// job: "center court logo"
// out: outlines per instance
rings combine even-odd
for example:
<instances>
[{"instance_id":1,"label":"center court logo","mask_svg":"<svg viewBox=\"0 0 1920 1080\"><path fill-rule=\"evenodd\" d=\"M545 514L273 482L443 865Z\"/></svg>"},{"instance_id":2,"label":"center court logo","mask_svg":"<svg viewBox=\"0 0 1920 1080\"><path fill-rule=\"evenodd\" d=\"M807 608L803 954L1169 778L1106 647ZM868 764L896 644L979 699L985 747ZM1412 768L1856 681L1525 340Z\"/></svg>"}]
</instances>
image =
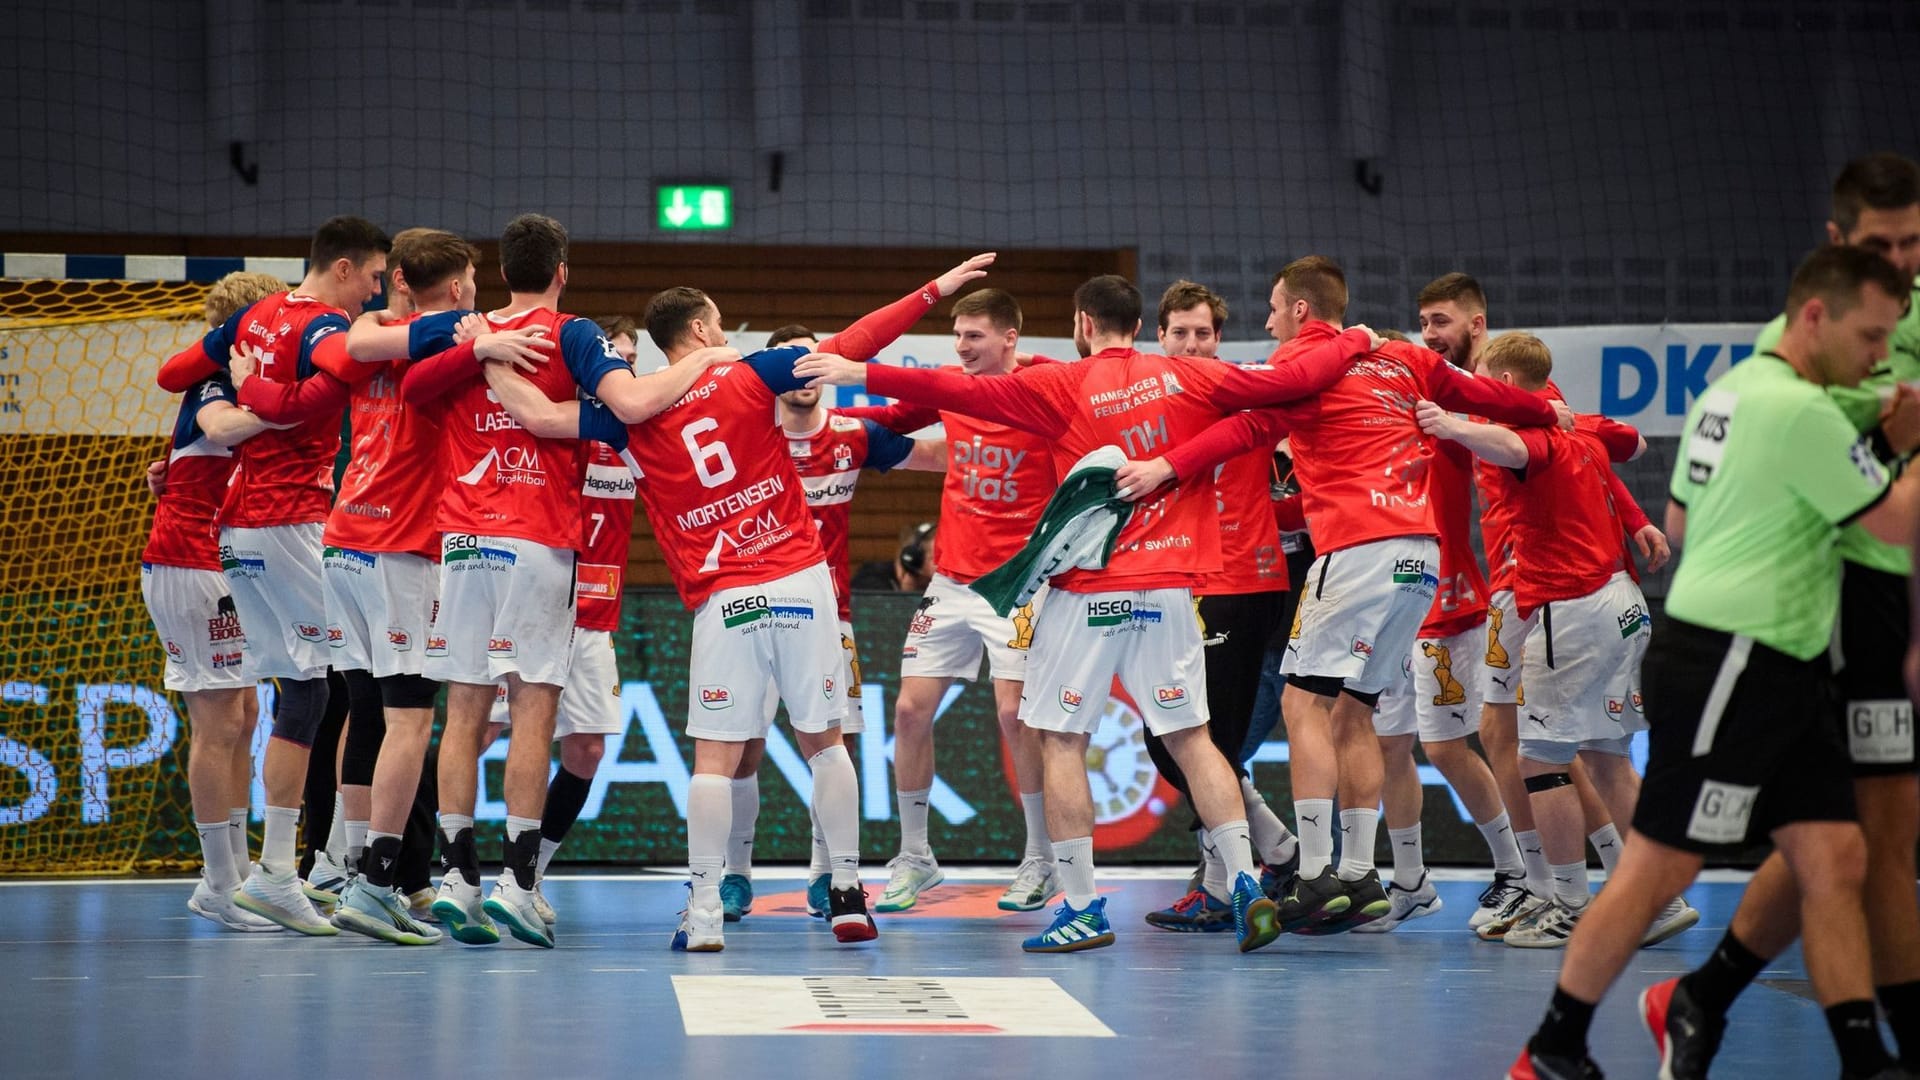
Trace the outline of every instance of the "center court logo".
<instances>
[{"instance_id":1,"label":"center court logo","mask_svg":"<svg viewBox=\"0 0 1920 1080\"><path fill-rule=\"evenodd\" d=\"M703 685L698 688L698 700L703 709L714 711L726 710L732 707L733 699L729 688L718 685Z\"/></svg>"}]
</instances>

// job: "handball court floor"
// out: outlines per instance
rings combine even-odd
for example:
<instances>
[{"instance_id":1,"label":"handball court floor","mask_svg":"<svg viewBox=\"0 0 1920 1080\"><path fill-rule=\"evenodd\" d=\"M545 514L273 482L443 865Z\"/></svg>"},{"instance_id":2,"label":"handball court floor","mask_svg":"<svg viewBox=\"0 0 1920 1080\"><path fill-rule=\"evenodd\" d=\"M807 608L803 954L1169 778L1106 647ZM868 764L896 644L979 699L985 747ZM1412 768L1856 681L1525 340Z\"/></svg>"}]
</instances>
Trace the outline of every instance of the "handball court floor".
<instances>
[{"instance_id":1,"label":"handball court floor","mask_svg":"<svg viewBox=\"0 0 1920 1080\"><path fill-rule=\"evenodd\" d=\"M222 932L187 912L188 880L28 882L0 885L0 962L11 1002L0 1014L5 1077L497 1076L543 1080L597 1076L1045 1077L1056 1080L1209 1076L1498 1078L1542 1013L1561 955L1479 942L1463 926L1483 882L1480 873L1435 871L1446 910L1382 936L1286 937L1258 953L1238 954L1231 934L1181 935L1148 928L1141 917L1182 888L1185 870L1102 871L1118 945L1078 955L1025 955L1018 941L1048 922L1047 912L1001 913L993 908L1007 869L954 872L911 913L880 917L877 943L842 947L804 908L796 869L761 867L754 913L729 928L723 954L685 955L666 948L685 893L679 873L554 877L546 888L560 915L554 952L522 945L399 947L348 934L326 939ZM1780 958L1738 1005L1715 1075L1758 1078L1834 1076L1837 1063L1797 949ZM1640 987L1693 966L1713 949L1743 888L1743 874L1713 871L1687 894L1703 915L1700 926L1638 956L1594 1022L1593 1052L1612 1077L1651 1077L1657 1065L1633 1008Z\"/></svg>"}]
</instances>

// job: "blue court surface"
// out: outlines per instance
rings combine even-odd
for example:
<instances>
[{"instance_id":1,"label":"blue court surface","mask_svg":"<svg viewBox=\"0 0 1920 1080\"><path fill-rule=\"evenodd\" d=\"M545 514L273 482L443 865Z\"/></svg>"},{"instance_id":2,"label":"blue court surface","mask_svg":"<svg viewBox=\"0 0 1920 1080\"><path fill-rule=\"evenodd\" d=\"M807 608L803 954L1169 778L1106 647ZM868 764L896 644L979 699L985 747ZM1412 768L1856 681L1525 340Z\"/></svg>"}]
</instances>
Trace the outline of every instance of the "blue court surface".
<instances>
[{"instance_id":1,"label":"blue court surface","mask_svg":"<svg viewBox=\"0 0 1920 1080\"><path fill-rule=\"evenodd\" d=\"M1009 870L954 873L913 912L881 918L878 942L844 947L804 911L795 870L760 868L754 913L728 928L725 952L688 956L666 948L685 891L677 874L552 878L546 889L560 916L554 952L521 945L398 947L347 934L327 939L223 932L186 912L190 881L8 883L0 888L0 964L11 992L0 1022L7 1077L500 1076L529 1080L598 1076L1046 1077L1053 1080L1177 1077L1500 1077L1542 1012L1561 954L1478 942L1464 927L1482 880L1455 873L1439 884L1446 910L1386 935L1283 939L1253 955L1237 953L1231 934L1181 935L1150 929L1141 917L1182 889L1185 871L1116 871L1102 875L1119 944L1079 955L1027 956L1018 941L1048 921L1045 913L997 913L993 904ZM1746 1079L1835 1076L1837 1063L1797 951L1782 957L1738 1005L1715 1074ZM1662 946L1641 951L1594 1024L1594 1055L1613 1077L1651 1077L1657 1065L1633 1008L1639 988L1697 964L1717 942L1742 888L1739 875L1721 873L1690 891L1703 923Z\"/></svg>"}]
</instances>

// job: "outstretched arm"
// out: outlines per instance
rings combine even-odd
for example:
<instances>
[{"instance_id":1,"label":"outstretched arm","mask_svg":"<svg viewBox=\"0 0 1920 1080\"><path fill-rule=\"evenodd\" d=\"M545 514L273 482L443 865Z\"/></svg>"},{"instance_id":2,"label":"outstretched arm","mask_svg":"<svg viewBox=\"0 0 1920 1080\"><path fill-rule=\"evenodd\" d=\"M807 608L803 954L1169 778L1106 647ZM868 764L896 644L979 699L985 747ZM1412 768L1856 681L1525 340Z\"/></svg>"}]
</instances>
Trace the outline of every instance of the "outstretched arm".
<instances>
[{"instance_id":1,"label":"outstretched arm","mask_svg":"<svg viewBox=\"0 0 1920 1080\"><path fill-rule=\"evenodd\" d=\"M1225 376L1212 392L1212 402L1223 409L1248 409L1281 404L1311 396L1331 386L1341 378L1352 363L1371 352L1380 341L1366 326L1355 326L1344 331L1331 341L1307 351L1287 362L1273 367L1259 366L1236 367L1231 365Z\"/></svg>"},{"instance_id":2,"label":"outstretched arm","mask_svg":"<svg viewBox=\"0 0 1920 1080\"><path fill-rule=\"evenodd\" d=\"M485 364L485 378L503 408L527 431L539 438L595 439L624 449L626 429L609 411L578 400L561 402L553 401L506 363L497 362Z\"/></svg>"},{"instance_id":3,"label":"outstretched arm","mask_svg":"<svg viewBox=\"0 0 1920 1080\"><path fill-rule=\"evenodd\" d=\"M1432 401L1421 401L1416 404L1415 418L1422 431L1435 438L1449 440L1458 443L1480 458L1498 466L1519 470L1527 468L1531 458L1528 444L1514 431L1500 426L1466 420L1454 415Z\"/></svg>"},{"instance_id":4,"label":"outstretched arm","mask_svg":"<svg viewBox=\"0 0 1920 1080\"><path fill-rule=\"evenodd\" d=\"M990 252L971 257L913 293L859 319L851 326L821 341L817 350L860 360L870 359L909 330L942 299L951 296L967 283L984 276L998 255Z\"/></svg>"},{"instance_id":5,"label":"outstretched arm","mask_svg":"<svg viewBox=\"0 0 1920 1080\"><path fill-rule=\"evenodd\" d=\"M866 385L874 393L990 420L1046 437L1057 437L1067 430L1071 390L1079 380L1078 365L1047 365L1024 368L1005 375L980 377L943 369L909 369L888 365L857 363L835 355L815 352L793 367L793 375L805 384Z\"/></svg>"},{"instance_id":6,"label":"outstretched arm","mask_svg":"<svg viewBox=\"0 0 1920 1080\"><path fill-rule=\"evenodd\" d=\"M1562 418L1551 402L1532 393L1490 378L1481 378L1463 372L1437 357L1426 373L1432 400L1447 409L1486 417L1497 422L1522 426L1549 427L1561 423Z\"/></svg>"},{"instance_id":7,"label":"outstretched arm","mask_svg":"<svg viewBox=\"0 0 1920 1080\"><path fill-rule=\"evenodd\" d=\"M883 406L857 406L835 409L838 414L855 419L872 421L887 429L904 435L941 422L940 411L930 407L899 402Z\"/></svg>"},{"instance_id":8,"label":"outstretched arm","mask_svg":"<svg viewBox=\"0 0 1920 1080\"><path fill-rule=\"evenodd\" d=\"M288 384L255 377L262 352L243 346L233 348L229 369L240 405L270 424L294 425L345 407L352 389L329 372L319 371Z\"/></svg>"}]
</instances>

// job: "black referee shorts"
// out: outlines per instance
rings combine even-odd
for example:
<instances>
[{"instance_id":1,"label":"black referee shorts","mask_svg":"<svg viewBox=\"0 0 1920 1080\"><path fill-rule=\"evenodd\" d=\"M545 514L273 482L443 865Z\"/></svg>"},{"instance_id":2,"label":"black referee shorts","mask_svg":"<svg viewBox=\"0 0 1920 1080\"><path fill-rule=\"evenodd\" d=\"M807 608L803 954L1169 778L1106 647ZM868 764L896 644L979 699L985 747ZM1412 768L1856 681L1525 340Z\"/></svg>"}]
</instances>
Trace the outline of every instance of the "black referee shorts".
<instances>
[{"instance_id":1,"label":"black referee shorts","mask_svg":"<svg viewBox=\"0 0 1920 1080\"><path fill-rule=\"evenodd\" d=\"M1697 853L1749 843L1784 825L1807 821L1855 821L1850 760L1838 732L1839 699L1827 654L1801 661L1757 642L1670 618L1658 648L1649 653L1643 672L1644 703L1649 727L1649 760L1633 822L1634 829L1665 844Z\"/></svg>"},{"instance_id":2,"label":"black referee shorts","mask_svg":"<svg viewBox=\"0 0 1920 1080\"><path fill-rule=\"evenodd\" d=\"M1843 735L1856 777L1909 775L1917 771L1912 704L1903 681L1902 666L1910 638L1910 603L1907 578L1848 562L1842 562L1841 603L1834 648L1839 689L1845 706Z\"/></svg>"}]
</instances>

